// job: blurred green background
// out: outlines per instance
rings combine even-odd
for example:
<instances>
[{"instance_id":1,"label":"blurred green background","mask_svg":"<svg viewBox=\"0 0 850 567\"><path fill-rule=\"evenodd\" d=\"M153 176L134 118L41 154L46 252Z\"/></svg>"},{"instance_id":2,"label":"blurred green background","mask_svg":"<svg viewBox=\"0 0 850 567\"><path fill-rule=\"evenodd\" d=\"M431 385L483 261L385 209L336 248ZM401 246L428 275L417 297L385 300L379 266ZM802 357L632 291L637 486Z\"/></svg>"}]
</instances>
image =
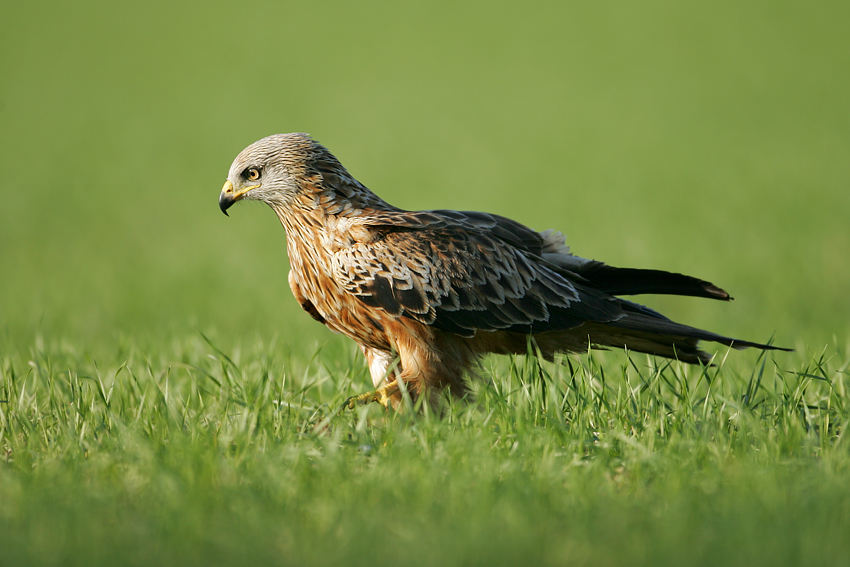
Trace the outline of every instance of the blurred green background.
<instances>
[{"instance_id":1,"label":"blurred green background","mask_svg":"<svg viewBox=\"0 0 850 567\"><path fill-rule=\"evenodd\" d=\"M289 131L307 131L333 151L357 178L393 204L410 209L445 208L488 210L515 218L537 229L562 229L577 254L624 266L660 268L704 277L729 290L737 301L727 305L691 299L655 298L646 300L682 322L757 341L775 335L779 344L817 351L835 341L844 349L850 322L850 194L850 4L843 2L541 2L536 4L431 2L151 2L5 2L0 12L0 150L3 204L0 213L0 324L6 340L26 346L35 334L69 339L96 351L131 337L135 341L212 330L224 346L245 336L279 334L282 340L338 340L300 311L288 288L284 233L270 209L242 204L226 219L218 210L217 197L231 161L242 148L264 135Z\"/></svg>"}]
</instances>

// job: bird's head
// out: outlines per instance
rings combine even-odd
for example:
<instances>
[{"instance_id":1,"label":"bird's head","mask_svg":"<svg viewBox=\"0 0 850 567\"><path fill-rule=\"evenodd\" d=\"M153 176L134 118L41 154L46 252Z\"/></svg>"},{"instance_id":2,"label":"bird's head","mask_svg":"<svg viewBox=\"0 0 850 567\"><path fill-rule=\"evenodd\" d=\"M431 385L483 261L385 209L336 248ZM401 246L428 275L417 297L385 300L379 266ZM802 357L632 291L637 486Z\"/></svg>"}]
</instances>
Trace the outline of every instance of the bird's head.
<instances>
[{"instance_id":1,"label":"bird's head","mask_svg":"<svg viewBox=\"0 0 850 567\"><path fill-rule=\"evenodd\" d=\"M219 203L221 209L227 216L227 210L236 202L242 200L258 200L273 206L285 207L301 189L298 180L303 179L306 167L312 156L320 146L306 134L293 133L273 135L262 139L245 148L235 159L231 166L225 183L220 194Z\"/></svg>"}]
</instances>

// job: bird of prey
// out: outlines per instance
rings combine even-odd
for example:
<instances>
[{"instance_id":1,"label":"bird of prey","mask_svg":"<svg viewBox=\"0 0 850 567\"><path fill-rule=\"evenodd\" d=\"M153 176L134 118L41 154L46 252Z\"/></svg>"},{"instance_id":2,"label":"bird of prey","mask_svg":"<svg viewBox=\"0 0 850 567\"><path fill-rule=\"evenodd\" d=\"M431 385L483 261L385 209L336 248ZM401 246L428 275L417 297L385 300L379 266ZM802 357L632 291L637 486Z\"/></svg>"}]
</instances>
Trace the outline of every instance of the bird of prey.
<instances>
[{"instance_id":1,"label":"bird of prey","mask_svg":"<svg viewBox=\"0 0 850 567\"><path fill-rule=\"evenodd\" d=\"M271 135L250 145L234 159L218 201L223 213L239 200L260 200L272 208L284 226L290 263L289 284L298 303L318 322L353 339L363 351L376 390L347 400L348 407L375 401L394 407L400 402L400 381L412 396L435 404L441 391L448 387L455 396L467 392L466 371L486 353L527 353L530 336L544 357L551 359L556 352L580 352L592 347L624 348L696 364L710 364L711 356L698 348L698 341L710 341L737 348L774 349L778 347L730 338L674 322L655 311L618 296L642 294L670 294L730 300L729 293L706 281L676 273L647 269L618 268L571 254L562 233L551 230L537 232L513 220L495 214L447 210L409 211L390 205L357 181L327 149L304 133Z\"/></svg>"}]
</instances>

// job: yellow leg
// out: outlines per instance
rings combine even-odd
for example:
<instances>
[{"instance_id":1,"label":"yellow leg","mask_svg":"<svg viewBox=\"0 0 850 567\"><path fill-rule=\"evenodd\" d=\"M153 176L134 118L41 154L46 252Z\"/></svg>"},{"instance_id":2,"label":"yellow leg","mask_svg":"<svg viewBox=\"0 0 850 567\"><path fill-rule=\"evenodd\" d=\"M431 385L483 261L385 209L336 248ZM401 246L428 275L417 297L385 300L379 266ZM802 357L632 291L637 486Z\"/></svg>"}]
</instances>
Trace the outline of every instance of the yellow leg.
<instances>
[{"instance_id":1,"label":"yellow leg","mask_svg":"<svg viewBox=\"0 0 850 567\"><path fill-rule=\"evenodd\" d=\"M391 397L400 389L396 380L394 380L372 392L367 393L349 398L345 401L341 409L353 409L359 405L366 405L370 403L377 402L389 409Z\"/></svg>"}]
</instances>

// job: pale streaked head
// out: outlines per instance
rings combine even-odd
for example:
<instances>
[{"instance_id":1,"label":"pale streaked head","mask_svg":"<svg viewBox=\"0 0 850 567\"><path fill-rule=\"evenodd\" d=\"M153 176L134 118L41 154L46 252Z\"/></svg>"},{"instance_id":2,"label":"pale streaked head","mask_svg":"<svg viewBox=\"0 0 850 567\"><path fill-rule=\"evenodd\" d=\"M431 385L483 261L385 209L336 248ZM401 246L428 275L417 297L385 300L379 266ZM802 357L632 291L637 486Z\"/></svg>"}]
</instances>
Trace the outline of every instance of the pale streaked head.
<instances>
[{"instance_id":1,"label":"pale streaked head","mask_svg":"<svg viewBox=\"0 0 850 567\"><path fill-rule=\"evenodd\" d=\"M219 203L221 209L227 216L227 210L236 202L242 200L258 200L271 205L285 206L299 190L296 179L304 173L306 160L321 147L306 134L299 133L273 135L262 139L245 148L235 159L231 166L225 183L220 194Z\"/></svg>"}]
</instances>

